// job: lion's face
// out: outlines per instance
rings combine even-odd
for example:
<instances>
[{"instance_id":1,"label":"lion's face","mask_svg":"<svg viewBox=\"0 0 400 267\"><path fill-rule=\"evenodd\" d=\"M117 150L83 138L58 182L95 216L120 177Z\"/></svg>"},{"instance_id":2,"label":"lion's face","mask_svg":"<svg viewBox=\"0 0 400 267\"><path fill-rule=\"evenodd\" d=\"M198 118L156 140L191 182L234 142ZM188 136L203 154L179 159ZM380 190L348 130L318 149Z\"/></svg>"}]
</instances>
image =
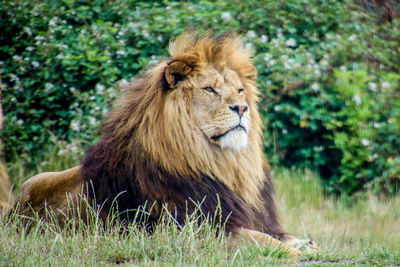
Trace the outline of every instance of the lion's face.
<instances>
[{"instance_id":1,"label":"lion's face","mask_svg":"<svg viewBox=\"0 0 400 267\"><path fill-rule=\"evenodd\" d=\"M246 90L238 74L227 67L221 73L211 66L207 66L202 72L195 75L192 80L194 84L192 105L195 122L203 135L212 143L219 146L223 149L227 148L232 149L240 149L246 147L248 139L248 133L251 127L250 118L250 110L246 98Z\"/></svg>"}]
</instances>

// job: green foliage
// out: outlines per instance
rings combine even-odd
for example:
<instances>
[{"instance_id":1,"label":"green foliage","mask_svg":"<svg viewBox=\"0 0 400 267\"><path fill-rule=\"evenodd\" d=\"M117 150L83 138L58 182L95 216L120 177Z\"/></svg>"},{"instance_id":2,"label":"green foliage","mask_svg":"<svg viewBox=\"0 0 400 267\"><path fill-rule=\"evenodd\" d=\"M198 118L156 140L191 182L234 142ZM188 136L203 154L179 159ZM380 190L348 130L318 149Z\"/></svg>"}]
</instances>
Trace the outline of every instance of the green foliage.
<instances>
[{"instance_id":1,"label":"green foliage","mask_svg":"<svg viewBox=\"0 0 400 267\"><path fill-rule=\"evenodd\" d=\"M335 123L330 124L326 127L334 131L333 138L335 146L343 153L339 169L341 176L337 182L345 192L349 193L358 189L365 184L379 191L394 192L399 182L400 166L400 157L399 153L400 145L399 135L400 131L400 106L398 86L400 79L400 74L390 73L382 73L382 80L379 91L373 75L368 75L366 70L335 72L337 80L334 90L338 93L337 97L344 105L338 113L340 119Z\"/></svg>"},{"instance_id":2,"label":"green foliage","mask_svg":"<svg viewBox=\"0 0 400 267\"><path fill-rule=\"evenodd\" d=\"M264 142L266 153L273 164L314 168L318 169L329 191L351 193L371 187L379 191L393 191L400 178L399 134L400 118L399 84L400 62L400 22L395 19L389 24L378 24L371 15L349 0L227 1L136 1L132 0L60 1L17 1L5 0L0 8L0 58L4 108L6 124L1 136L4 142L8 161L20 156L29 162L31 156L44 152L51 137L67 141L78 139L85 145L95 142L98 127L118 93L117 87L166 55L169 38L185 31L214 29L216 33L235 30L244 36L245 46L255 51L254 61L259 73L258 85L263 94L259 107L266 127ZM69 150L76 150L76 146L69 146Z\"/></svg>"}]
</instances>

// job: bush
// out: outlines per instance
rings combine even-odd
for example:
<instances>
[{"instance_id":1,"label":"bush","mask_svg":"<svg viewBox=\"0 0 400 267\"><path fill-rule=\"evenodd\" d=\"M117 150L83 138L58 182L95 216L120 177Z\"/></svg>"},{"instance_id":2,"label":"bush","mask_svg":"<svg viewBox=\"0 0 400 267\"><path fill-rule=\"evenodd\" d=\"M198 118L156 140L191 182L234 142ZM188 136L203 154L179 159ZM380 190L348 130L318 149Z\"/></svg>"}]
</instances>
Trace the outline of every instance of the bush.
<instances>
[{"instance_id":1,"label":"bush","mask_svg":"<svg viewBox=\"0 0 400 267\"><path fill-rule=\"evenodd\" d=\"M52 137L69 142L77 138L86 145L95 141L98 127L118 93L117 87L166 55L169 38L185 30L214 28L215 32L236 31L243 35L246 45L255 51L254 61L259 73L258 85L264 95L259 106L266 126L264 146L268 157L273 164L313 168L319 170L324 183L330 191L351 194L364 188L373 188L379 191L393 191L400 178L399 151L400 103L398 99L400 64L400 28L398 19L393 19L390 24L377 23L374 17L349 0L234 1L214 2L205 1L135 1L131 0L61 1L16 1L6 0L0 8L0 59L6 127L1 134L9 161L21 156L29 162L32 155L42 155ZM66 149L75 150L75 145Z\"/></svg>"}]
</instances>

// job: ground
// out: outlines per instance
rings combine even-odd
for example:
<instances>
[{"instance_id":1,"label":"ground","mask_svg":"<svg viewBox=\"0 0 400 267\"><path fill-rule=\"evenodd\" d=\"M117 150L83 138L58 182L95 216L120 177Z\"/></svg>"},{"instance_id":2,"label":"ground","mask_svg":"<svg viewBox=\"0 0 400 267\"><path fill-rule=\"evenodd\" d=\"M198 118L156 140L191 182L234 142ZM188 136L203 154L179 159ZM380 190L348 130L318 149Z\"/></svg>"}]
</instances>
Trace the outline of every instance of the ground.
<instances>
[{"instance_id":1,"label":"ground","mask_svg":"<svg viewBox=\"0 0 400 267\"><path fill-rule=\"evenodd\" d=\"M88 227L82 225L78 226L78 232L67 229L60 231L57 226L40 223L26 234L19 224L3 218L0 222L0 266L41 266L45 265L58 266L103 266L107 265L140 266L185 266L189 265L204 266L261 266L267 263L297 265L335 265L354 266L389 265L398 266L400 259L400 235L399 231L400 219L400 197L380 198L369 192L357 200L345 198L338 199L324 194L318 176L312 171L279 169L274 169L274 182L276 189L276 198L283 225L288 231L301 238L310 238L318 243L321 251L314 255L305 255L296 261L288 257L283 251L261 248L256 245L244 246L229 251L227 238L217 233L208 225L199 226L189 220L181 230L175 226L169 216L165 215L163 226L156 229L154 234L150 236L134 226L129 226L124 235L115 226L104 231L94 219ZM78 162L78 155L57 155L57 147L37 167L25 172L22 162L8 164L10 175L15 183L21 182L25 178L37 172L45 170L60 170Z\"/></svg>"}]
</instances>

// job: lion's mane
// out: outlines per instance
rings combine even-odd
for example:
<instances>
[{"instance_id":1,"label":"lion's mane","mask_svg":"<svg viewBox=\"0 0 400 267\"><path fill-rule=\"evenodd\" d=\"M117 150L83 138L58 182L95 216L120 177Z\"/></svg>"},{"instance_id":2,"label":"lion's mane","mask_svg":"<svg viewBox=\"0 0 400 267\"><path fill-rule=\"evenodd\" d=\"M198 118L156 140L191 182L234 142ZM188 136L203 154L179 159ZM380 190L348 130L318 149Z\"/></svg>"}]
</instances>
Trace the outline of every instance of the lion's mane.
<instances>
[{"instance_id":1,"label":"lion's mane","mask_svg":"<svg viewBox=\"0 0 400 267\"><path fill-rule=\"evenodd\" d=\"M82 163L81 174L85 182L92 185L94 189L89 189L89 195L99 203L103 203L108 209L113 208L115 203L121 213L121 219L132 220L139 207L153 206L149 223L157 221L162 206L166 204L178 222L184 222L186 214L194 211L197 203L202 202L201 209L206 214L215 214L218 204L222 209L218 212L226 223L226 231L235 233L242 227L259 230L281 238L284 234L278 222L272 195L273 191L269 173L269 169L261 148L261 122L256 105L258 92L254 85L256 77L256 71L250 60L251 54L242 48L239 38L232 35L213 37L209 35L198 36L183 34L170 44L170 58L160 63L126 86L122 95L102 127L100 139L88 149ZM227 66L238 74L245 85L251 92L247 99L251 113L252 129L249 133L249 140L246 151L237 151L223 149L209 142L199 134L191 115L190 91L171 88L171 82L166 75L170 74L176 84L183 79L190 79L191 73L201 72L206 64L212 64L217 70ZM167 68L175 61L185 62L189 69L175 72Z\"/></svg>"}]
</instances>

